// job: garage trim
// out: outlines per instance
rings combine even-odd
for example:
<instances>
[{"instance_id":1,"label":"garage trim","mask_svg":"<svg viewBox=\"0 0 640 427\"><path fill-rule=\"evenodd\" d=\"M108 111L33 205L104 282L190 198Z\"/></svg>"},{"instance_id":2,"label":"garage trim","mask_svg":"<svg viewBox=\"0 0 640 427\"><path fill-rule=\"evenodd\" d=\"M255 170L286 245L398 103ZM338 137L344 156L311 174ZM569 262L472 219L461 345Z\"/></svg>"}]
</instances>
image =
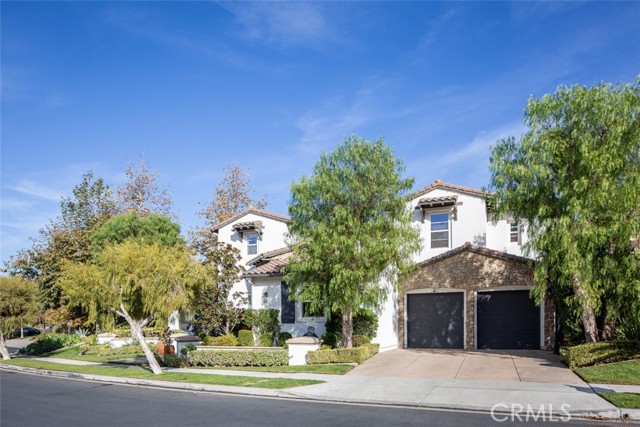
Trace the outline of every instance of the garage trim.
<instances>
[{"instance_id":1,"label":"garage trim","mask_svg":"<svg viewBox=\"0 0 640 427\"><path fill-rule=\"evenodd\" d=\"M478 292L489 292L512 291L530 291L534 286L501 286L503 287L488 288L484 289L474 290L474 297L473 301L474 307L474 333L473 342L474 350L478 350L478 333L477 329L478 325L477 316L478 316L477 305L477 300ZM545 336L544 320L545 308L545 300L543 299L539 308L540 313L539 318L539 335L540 349L544 350Z\"/></svg>"},{"instance_id":2,"label":"garage trim","mask_svg":"<svg viewBox=\"0 0 640 427\"><path fill-rule=\"evenodd\" d=\"M424 288L422 289L406 290L404 297L404 331L408 331L408 295L413 294L422 294L445 293L463 293L463 349L467 350L467 327L466 329L467 321L467 290L456 288ZM408 333L405 332L403 338L404 344L404 348L408 348Z\"/></svg>"}]
</instances>

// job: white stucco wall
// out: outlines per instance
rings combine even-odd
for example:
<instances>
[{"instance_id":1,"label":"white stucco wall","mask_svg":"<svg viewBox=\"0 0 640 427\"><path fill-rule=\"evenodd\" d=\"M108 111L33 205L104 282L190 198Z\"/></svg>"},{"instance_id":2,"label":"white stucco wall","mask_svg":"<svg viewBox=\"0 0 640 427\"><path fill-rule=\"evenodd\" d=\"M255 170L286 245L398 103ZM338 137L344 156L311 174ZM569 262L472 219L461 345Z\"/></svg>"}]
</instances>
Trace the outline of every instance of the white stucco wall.
<instances>
[{"instance_id":1,"label":"white stucco wall","mask_svg":"<svg viewBox=\"0 0 640 427\"><path fill-rule=\"evenodd\" d=\"M235 248L239 250L241 254L241 264L247 269L246 263L262 253L285 247L286 245L285 239L288 232L287 223L283 221L277 220L252 213L248 213L232 222L219 229L218 234L219 241L231 244ZM248 255L247 251L247 242L242 236L233 230L233 226L238 223L249 222L253 221L262 221L263 228L262 232L262 236L258 238L258 243L257 254ZM230 296L239 291L245 295L254 293L250 291L250 281L244 279L235 283L229 293ZM254 301L253 294L250 302Z\"/></svg>"},{"instance_id":2,"label":"white stucco wall","mask_svg":"<svg viewBox=\"0 0 640 427\"><path fill-rule=\"evenodd\" d=\"M253 277L252 308L262 308L281 309L281 288L282 276L276 276L274 277ZM315 327L315 334L319 337L326 331L325 324L327 319L323 316L306 318L302 316L302 303L296 303L296 310L295 323L281 324L281 332L290 332L292 336L297 337L304 335L307 331L309 326Z\"/></svg>"},{"instance_id":3,"label":"white stucco wall","mask_svg":"<svg viewBox=\"0 0 640 427\"><path fill-rule=\"evenodd\" d=\"M396 349L398 347L397 308L397 292L387 284L380 284L387 289L387 299L383 305L381 311L378 316L378 327L376 337L372 339L372 342L380 344L380 352Z\"/></svg>"}]
</instances>

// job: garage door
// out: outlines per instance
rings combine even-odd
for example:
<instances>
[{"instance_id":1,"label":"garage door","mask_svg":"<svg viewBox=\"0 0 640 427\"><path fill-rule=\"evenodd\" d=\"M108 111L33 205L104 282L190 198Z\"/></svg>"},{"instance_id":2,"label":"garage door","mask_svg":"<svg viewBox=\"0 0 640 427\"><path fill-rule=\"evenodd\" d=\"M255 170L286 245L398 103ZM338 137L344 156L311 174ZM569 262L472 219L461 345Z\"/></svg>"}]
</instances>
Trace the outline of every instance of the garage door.
<instances>
[{"instance_id":1,"label":"garage door","mask_svg":"<svg viewBox=\"0 0 640 427\"><path fill-rule=\"evenodd\" d=\"M460 292L453 293L407 294L407 347L412 348L463 348L464 344L464 294Z\"/></svg>"},{"instance_id":2,"label":"garage door","mask_svg":"<svg viewBox=\"0 0 640 427\"><path fill-rule=\"evenodd\" d=\"M540 349L540 310L529 296L529 291L497 291L495 292L478 292L477 299L477 348L482 349Z\"/></svg>"}]
</instances>

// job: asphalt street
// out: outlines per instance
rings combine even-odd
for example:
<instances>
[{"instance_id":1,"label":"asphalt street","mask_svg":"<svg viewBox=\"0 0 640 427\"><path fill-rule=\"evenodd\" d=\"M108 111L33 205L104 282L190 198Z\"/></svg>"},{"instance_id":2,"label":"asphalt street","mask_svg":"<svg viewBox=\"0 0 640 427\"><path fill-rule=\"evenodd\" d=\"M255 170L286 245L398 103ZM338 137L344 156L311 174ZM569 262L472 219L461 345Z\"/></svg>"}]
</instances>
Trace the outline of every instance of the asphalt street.
<instances>
[{"instance_id":1,"label":"asphalt street","mask_svg":"<svg viewBox=\"0 0 640 427\"><path fill-rule=\"evenodd\" d=\"M114 385L87 381L52 378L26 374L0 371L0 425L4 427L133 426L181 427L190 426L268 427L272 426L287 427L365 426L369 427L488 426L545 424L542 420L526 422L508 419L500 423L487 414L390 407L323 403L278 399L259 398L221 394L186 392L130 386ZM621 423L578 420L562 422L556 419L546 424L569 426L602 426L623 425Z\"/></svg>"}]
</instances>

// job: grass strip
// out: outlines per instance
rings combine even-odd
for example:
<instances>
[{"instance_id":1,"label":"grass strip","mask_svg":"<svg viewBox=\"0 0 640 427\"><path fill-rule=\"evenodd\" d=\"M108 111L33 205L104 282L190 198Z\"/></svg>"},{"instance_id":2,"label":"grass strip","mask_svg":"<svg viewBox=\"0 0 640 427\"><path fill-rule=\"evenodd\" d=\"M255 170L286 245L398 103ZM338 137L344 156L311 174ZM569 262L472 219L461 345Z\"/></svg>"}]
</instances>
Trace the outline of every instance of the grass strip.
<instances>
[{"instance_id":1,"label":"grass strip","mask_svg":"<svg viewBox=\"0 0 640 427\"><path fill-rule=\"evenodd\" d=\"M172 372L165 372L160 375L155 375L151 371L135 366L123 367L66 365L43 361L19 358L0 362L5 364L40 369L117 377L150 380L157 380L186 383L221 385L276 389L283 389L322 383L322 381L299 379L269 378L234 376Z\"/></svg>"},{"instance_id":2,"label":"grass strip","mask_svg":"<svg viewBox=\"0 0 640 427\"><path fill-rule=\"evenodd\" d=\"M640 409L640 394L634 393L625 393L609 392L600 393L600 397L601 396L614 405L619 408L634 409Z\"/></svg>"},{"instance_id":3,"label":"grass strip","mask_svg":"<svg viewBox=\"0 0 640 427\"><path fill-rule=\"evenodd\" d=\"M212 369L235 370L253 371L262 372L287 373L302 373L325 374L343 375L355 367L354 365L346 364L329 364L325 365L312 365L290 366L252 367L215 367Z\"/></svg>"},{"instance_id":4,"label":"grass strip","mask_svg":"<svg viewBox=\"0 0 640 427\"><path fill-rule=\"evenodd\" d=\"M576 369L575 372L586 381L592 383L619 384L640 385L640 361L626 361L581 368Z\"/></svg>"},{"instance_id":5,"label":"grass strip","mask_svg":"<svg viewBox=\"0 0 640 427\"><path fill-rule=\"evenodd\" d=\"M143 353L120 354L114 355L84 355L80 354L80 346L75 347L65 348L50 353L42 357L50 357L93 362L106 362L114 360L126 359L131 358L144 357Z\"/></svg>"}]
</instances>

